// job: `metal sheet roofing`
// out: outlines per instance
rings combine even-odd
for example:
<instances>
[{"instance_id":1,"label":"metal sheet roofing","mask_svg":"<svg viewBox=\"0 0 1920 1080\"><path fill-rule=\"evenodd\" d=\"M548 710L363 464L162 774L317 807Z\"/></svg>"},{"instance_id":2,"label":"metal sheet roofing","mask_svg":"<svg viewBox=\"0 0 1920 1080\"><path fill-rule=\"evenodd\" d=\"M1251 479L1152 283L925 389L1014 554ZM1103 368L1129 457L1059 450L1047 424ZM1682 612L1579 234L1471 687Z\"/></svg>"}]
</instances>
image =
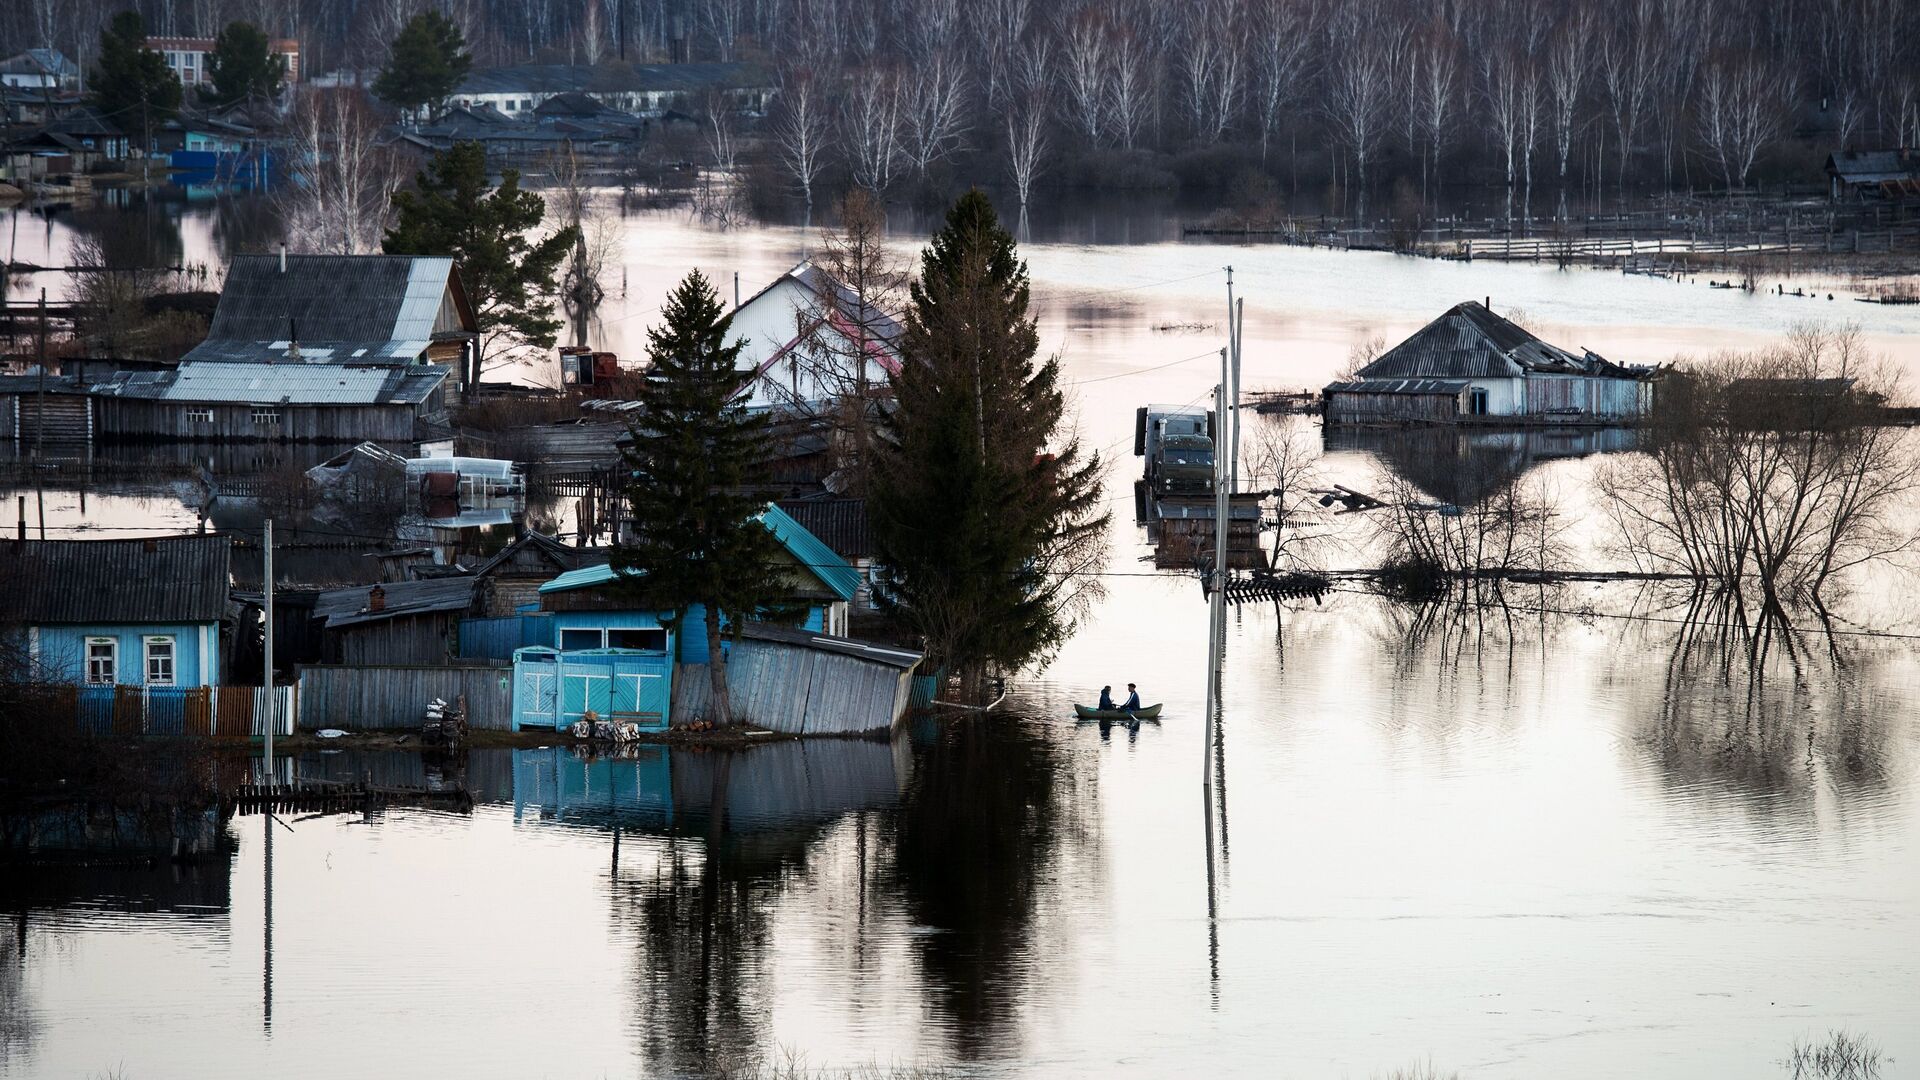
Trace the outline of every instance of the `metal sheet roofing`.
<instances>
[{"instance_id":1,"label":"metal sheet roofing","mask_svg":"<svg viewBox=\"0 0 1920 1080\"><path fill-rule=\"evenodd\" d=\"M206 341L187 354L186 360L288 361L297 334L299 358L309 362L370 363L414 360L429 346L447 291L453 287L453 260L447 257L310 255L288 255L282 272L279 256L241 256L233 259Z\"/></svg>"},{"instance_id":2,"label":"metal sheet roofing","mask_svg":"<svg viewBox=\"0 0 1920 1080\"><path fill-rule=\"evenodd\" d=\"M1332 383L1323 389L1328 393L1359 393L1425 395L1457 395L1471 384L1463 380L1420 379L1362 379L1358 380Z\"/></svg>"},{"instance_id":3,"label":"metal sheet roofing","mask_svg":"<svg viewBox=\"0 0 1920 1080\"><path fill-rule=\"evenodd\" d=\"M777 504L781 510L837 553L846 558L860 558L872 555L874 549L865 499L859 498L783 499Z\"/></svg>"},{"instance_id":4,"label":"metal sheet roofing","mask_svg":"<svg viewBox=\"0 0 1920 1080\"><path fill-rule=\"evenodd\" d=\"M472 604L477 578L463 575L399 582L381 583L375 586L359 586L322 592L315 600L314 618L324 619L327 628L336 628L413 615L464 610ZM370 592L376 587L384 591L384 606L377 612L370 609Z\"/></svg>"},{"instance_id":5,"label":"metal sheet roofing","mask_svg":"<svg viewBox=\"0 0 1920 1080\"><path fill-rule=\"evenodd\" d=\"M1355 373L1362 379L1397 378L1506 378L1519 376L1528 371L1586 372L1585 359L1546 342L1475 301L1458 304Z\"/></svg>"},{"instance_id":6,"label":"metal sheet roofing","mask_svg":"<svg viewBox=\"0 0 1920 1080\"><path fill-rule=\"evenodd\" d=\"M217 623L226 613L230 583L230 541L225 535L113 540L17 541L0 545L0 621L50 624Z\"/></svg>"},{"instance_id":7,"label":"metal sheet roofing","mask_svg":"<svg viewBox=\"0 0 1920 1080\"><path fill-rule=\"evenodd\" d=\"M862 580L858 571L777 506L769 505L759 518L773 533L790 555L841 600L851 601ZM608 562L567 572L541 584L540 593L560 592L606 584L620 576ZM629 572L623 576L638 578L640 574Z\"/></svg>"},{"instance_id":8,"label":"metal sheet roofing","mask_svg":"<svg viewBox=\"0 0 1920 1080\"><path fill-rule=\"evenodd\" d=\"M175 371L118 373L113 381L94 387L95 392L114 396L155 399L181 403L327 405L420 404L447 378L446 370L436 365L412 365L404 368L327 365L232 363L186 360Z\"/></svg>"},{"instance_id":9,"label":"metal sheet roofing","mask_svg":"<svg viewBox=\"0 0 1920 1080\"><path fill-rule=\"evenodd\" d=\"M711 89L759 88L773 85L765 69L749 62L695 62L675 64L630 64L608 63L595 66L550 64L534 64L472 70L455 91L454 96L492 94L585 92L598 93L641 92L696 92Z\"/></svg>"},{"instance_id":10,"label":"metal sheet roofing","mask_svg":"<svg viewBox=\"0 0 1920 1080\"><path fill-rule=\"evenodd\" d=\"M852 639L827 635L790 627L758 622L747 622L740 630L744 638L837 653L904 670L914 668L924 657L924 653Z\"/></svg>"}]
</instances>

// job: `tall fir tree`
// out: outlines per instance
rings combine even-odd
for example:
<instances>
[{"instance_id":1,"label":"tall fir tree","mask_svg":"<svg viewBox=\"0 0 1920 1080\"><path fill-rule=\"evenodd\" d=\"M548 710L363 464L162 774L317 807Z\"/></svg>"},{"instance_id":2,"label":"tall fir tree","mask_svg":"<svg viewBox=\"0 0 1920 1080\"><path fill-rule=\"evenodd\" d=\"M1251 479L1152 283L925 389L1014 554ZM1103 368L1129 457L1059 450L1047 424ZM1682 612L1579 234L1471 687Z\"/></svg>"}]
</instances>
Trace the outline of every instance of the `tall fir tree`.
<instances>
[{"instance_id":1,"label":"tall fir tree","mask_svg":"<svg viewBox=\"0 0 1920 1080\"><path fill-rule=\"evenodd\" d=\"M250 99L268 101L277 97L286 74L285 59L271 52L271 42L267 34L252 23L238 20L226 25L215 39L214 48L207 62L213 88L200 90L201 98L208 103L223 106Z\"/></svg>"},{"instance_id":2,"label":"tall fir tree","mask_svg":"<svg viewBox=\"0 0 1920 1080\"><path fill-rule=\"evenodd\" d=\"M769 501L762 493L767 457L767 417L747 412L735 363L744 342L727 340L731 323L712 284L696 270L670 293L659 326L649 330L650 371L639 392L631 445L622 455L631 479L624 493L634 526L634 539L613 548L611 565L632 575L632 590L670 615L676 630L694 607L702 608L716 721L726 726L733 722L722 637L749 619L784 617L795 584L781 563L783 551L771 530L758 519Z\"/></svg>"},{"instance_id":3,"label":"tall fir tree","mask_svg":"<svg viewBox=\"0 0 1920 1080\"><path fill-rule=\"evenodd\" d=\"M441 105L457 88L471 70L472 60L459 27L448 17L436 11L426 11L409 20L392 44L388 61L372 85L374 95L399 108L417 111L423 107L436 114Z\"/></svg>"},{"instance_id":4,"label":"tall fir tree","mask_svg":"<svg viewBox=\"0 0 1920 1080\"><path fill-rule=\"evenodd\" d=\"M154 131L178 113L183 99L183 87L159 52L145 48L146 32L144 22L138 13L130 10L118 13L100 34L100 61L91 76L91 104L122 131L138 136L143 150L151 150Z\"/></svg>"},{"instance_id":5,"label":"tall fir tree","mask_svg":"<svg viewBox=\"0 0 1920 1080\"><path fill-rule=\"evenodd\" d=\"M503 169L498 187L490 186L483 148L477 142L463 142L435 155L416 176L415 190L394 193L395 224L384 236L383 249L387 254L453 256L482 337L478 348L471 349L462 387L468 394L480 383L485 361L507 344L551 348L562 323L555 313L556 271L578 239L579 229L568 225L537 241L529 236L544 221L545 203L537 194L521 190L517 170Z\"/></svg>"},{"instance_id":6,"label":"tall fir tree","mask_svg":"<svg viewBox=\"0 0 1920 1080\"><path fill-rule=\"evenodd\" d=\"M894 402L877 445L868 507L884 576L876 600L922 634L934 662L968 677L1046 657L1064 641L1096 592L1108 518L1101 496L1099 456L1084 457L1076 437L1062 427L1066 416L1056 357L1037 360L1038 340L1026 267L985 195L974 189L958 199L922 257L921 278L912 285Z\"/></svg>"}]
</instances>

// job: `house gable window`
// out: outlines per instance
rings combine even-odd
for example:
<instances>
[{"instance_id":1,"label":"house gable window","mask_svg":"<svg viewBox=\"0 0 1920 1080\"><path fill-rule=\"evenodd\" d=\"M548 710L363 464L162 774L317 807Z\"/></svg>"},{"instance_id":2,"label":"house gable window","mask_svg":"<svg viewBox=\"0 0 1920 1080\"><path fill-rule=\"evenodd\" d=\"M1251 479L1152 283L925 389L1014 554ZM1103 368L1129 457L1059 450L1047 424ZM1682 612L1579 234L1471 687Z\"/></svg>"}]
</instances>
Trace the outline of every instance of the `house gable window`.
<instances>
[{"instance_id":1,"label":"house gable window","mask_svg":"<svg viewBox=\"0 0 1920 1080\"><path fill-rule=\"evenodd\" d=\"M148 686L175 686L175 638L171 636L146 636L144 640L145 681Z\"/></svg>"},{"instance_id":2,"label":"house gable window","mask_svg":"<svg viewBox=\"0 0 1920 1080\"><path fill-rule=\"evenodd\" d=\"M117 682L117 639L109 637L88 637L85 644L86 681L88 685L111 686Z\"/></svg>"}]
</instances>

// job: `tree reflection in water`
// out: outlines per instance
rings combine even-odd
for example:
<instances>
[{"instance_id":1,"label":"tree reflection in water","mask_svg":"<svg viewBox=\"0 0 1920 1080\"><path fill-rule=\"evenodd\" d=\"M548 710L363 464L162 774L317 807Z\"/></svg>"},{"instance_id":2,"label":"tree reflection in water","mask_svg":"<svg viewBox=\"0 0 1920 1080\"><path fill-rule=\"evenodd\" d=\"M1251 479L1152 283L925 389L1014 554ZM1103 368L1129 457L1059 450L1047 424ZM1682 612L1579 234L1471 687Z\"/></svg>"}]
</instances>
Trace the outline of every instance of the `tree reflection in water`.
<instances>
[{"instance_id":1,"label":"tree reflection in water","mask_svg":"<svg viewBox=\"0 0 1920 1080\"><path fill-rule=\"evenodd\" d=\"M1817 623L1811 611L1797 628L1786 611L1768 610L1754 618L1728 597L1695 596L1676 625L1651 624L1649 644L1665 649L1664 677L1641 737L1671 781L1684 786L1713 781L1750 795L1794 795L1788 805L1802 804L1828 785L1849 796L1879 792L1887 783L1888 735L1885 718L1896 710L1879 708L1875 690L1886 643ZM1754 806L1781 807L1778 800L1755 800Z\"/></svg>"},{"instance_id":2,"label":"tree reflection in water","mask_svg":"<svg viewBox=\"0 0 1920 1080\"><path fill-rule=\"evenodd\" d=\"M1091 770L1082 772L1041 722L994 715L942 721L917 756L915 781L895 821L889 858L882 863L881 879L918 925L938 932L914 937L929 1002L946 1018L953 1056L970 1061L1013 1054L1020 1042L1016 1018L1024 1007L1045 996L1044 971L1058 962L1070 939L1047 932L1052 906L1092 890L1099 849Z\"/></svg>"}]
</instances>

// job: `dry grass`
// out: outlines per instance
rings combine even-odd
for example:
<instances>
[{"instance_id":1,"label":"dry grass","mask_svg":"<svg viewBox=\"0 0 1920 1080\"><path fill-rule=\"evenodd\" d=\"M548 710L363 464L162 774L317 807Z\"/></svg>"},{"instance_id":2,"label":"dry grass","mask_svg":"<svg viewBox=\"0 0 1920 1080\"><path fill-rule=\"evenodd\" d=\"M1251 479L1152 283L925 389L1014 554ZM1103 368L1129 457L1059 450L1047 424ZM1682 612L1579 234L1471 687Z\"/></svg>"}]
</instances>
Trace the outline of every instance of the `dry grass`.
<instances>
[{"instance_id":1,"label":"dry grass","mask_svg":"<svg viewBox=\"0 0 1920 1080\"><path fill-rule=\"evenodd\" d=\"M1384 1073L1371 1073L1371 1080L1459 1080L1459 1072L1451 1071L1443 1072L1428 1060L1401 1067L1396 1067Z\"/></svg>"},{"instance_id":2,"label":"dry grass","mask_svg":"<svg viewBox=\"0 0 1920 1080\"><path fill-rule=\"evenodd\" d=\"M1842 1030L1832 1030L1820 1039L1796 1039L1786 1063L1794 1080L1876 1080L1884 1060L1878 1047L1866 1036Z\"/></svg>"}]
</instances>

